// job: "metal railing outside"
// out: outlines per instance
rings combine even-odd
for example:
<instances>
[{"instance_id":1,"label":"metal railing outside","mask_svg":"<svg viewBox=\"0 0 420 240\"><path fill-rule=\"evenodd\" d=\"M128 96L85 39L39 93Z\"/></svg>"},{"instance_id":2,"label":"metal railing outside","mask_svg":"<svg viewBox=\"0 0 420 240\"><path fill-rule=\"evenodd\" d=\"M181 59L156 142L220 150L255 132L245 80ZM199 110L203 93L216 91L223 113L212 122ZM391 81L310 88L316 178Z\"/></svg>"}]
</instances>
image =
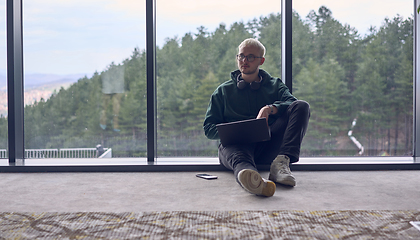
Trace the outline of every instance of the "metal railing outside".
<instances>
[{"instance_id":1,"label":"metal railing outside","mask_svg":"<svg viewBox=\"0 0 420 240\"><path fill-rule=\"evenodd\" d=\"M100 156L97 156L97 149L95 148L63 148L59 150L60 154L60 158L96 158Z\"/></svg>"},{"instance_id":2,"label":"metal railing outside","mask_svg":"<svg viewBox=\"0 0 420 240\"><path fill-rule=\"evenodd\" d=\"M61 149L25 149L25 159L48 158L100 158L97 148L63 148ZM108 157L112 157L112 148L103 148L104 153L101 154L107 156L101 156L106 158ZM8 158L8 151L5 149L0 149L0 159Z\"/></svg>"},{"instance_id":3,"label":"metal railing outside","mask_svg":"<svg viewBox=\"0 0 420 240\"><path fill-rule=\"evenodd\" d=\"M8 158L8 153L6 149L0 149L0 156L1 160L3 158Z\"/></svg>"},{"instance_id":4,"label":"metal railing outside","mask_svg":"<svg viewBox=\"0 0 420 240\"><path fill-rule=\"evenodd\" d=\"M58 158L58 149L25 149L25 158Z\"/></svg>"}]
</instances>

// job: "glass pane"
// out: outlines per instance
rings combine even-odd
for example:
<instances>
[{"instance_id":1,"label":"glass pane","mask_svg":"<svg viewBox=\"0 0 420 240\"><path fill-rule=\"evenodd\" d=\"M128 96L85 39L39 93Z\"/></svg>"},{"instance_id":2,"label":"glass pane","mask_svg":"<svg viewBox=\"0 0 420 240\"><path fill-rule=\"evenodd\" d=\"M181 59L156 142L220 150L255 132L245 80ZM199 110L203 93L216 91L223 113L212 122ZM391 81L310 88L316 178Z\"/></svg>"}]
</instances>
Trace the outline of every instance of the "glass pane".
<instances>
[{"instance_id":1,"label":"glass pane","mask_svg":"<svg viewBox=\"0 0 420 240\"><path fill-rule=\"evenodd\" d=\"M100 156L107 157L133 157L146 156L146 111L145 32L145 1L125 0L77 0L73 1L33 0L24 2L24 34L25 98L25 145L27 158L95 158Z\"/></svg>"},{"instance_id":2,"label":"glass pane","mask_svg":"<svg viewBox=\"0 0 420 240\"><path fill-rule=\"evenodd\" d=\"M293 26L293 87L294 95L311 103L311 118L302 149L303 156L412 156L413 141L413 0L389 1L312 1L300 0L293 2L294 13Z\"/></svg>"},{"instance_id":3,"label":"glass pane","mask_svg":"<svg viewBox=\"0 0 420 240\"><path fill-rule=\"evenodd\" d=\"M157 148L159 157L192 156L198 156L217 157L217 141L210 141L205 137L202 126L210 97L217 86L230 79L230 72L237 69L235 59L238 45L245 39L251 37L258 38L267 48L266 60L263 68L271 74L280 76L281 71L280 48L281 41L280 26L280 1L219 1L175 1L157 0L157 91L158 113L158 131Z\"/></svg>"},{"instance_id":4,"label":"glass pane","mask_svg":"<svg viewBox=\"0 0 420 240\"><path fill-rule=\"evenodd\" d=\"M8 138L7 131L8 133L7 110L7 55L6 48L7 50L6 39L6 0L0 6L0 22L1 20L0 29L0 81L0 141L0 165L8 165L8 157L7 152L8 142Z\"/></svg>"}]
</instances>

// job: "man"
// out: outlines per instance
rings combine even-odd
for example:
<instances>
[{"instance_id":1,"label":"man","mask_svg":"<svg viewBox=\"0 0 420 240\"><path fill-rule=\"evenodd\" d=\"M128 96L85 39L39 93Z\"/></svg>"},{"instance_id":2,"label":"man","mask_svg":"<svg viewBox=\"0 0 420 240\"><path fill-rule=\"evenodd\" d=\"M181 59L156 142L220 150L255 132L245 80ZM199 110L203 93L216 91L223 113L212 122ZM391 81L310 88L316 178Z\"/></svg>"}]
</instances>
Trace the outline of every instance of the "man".
<instances>
[{"instance_id":1,"label":"man","mask_svg":"<svg viewBox=\"0 0 420 240\"><path fill-rule=\"evenodd\" d=\"M301 143L308 124L310 112L308 103L296 99L282 81L278 78L271 77L268 73L259 67L265 62L265 48L257 39L245 39L239 46L237 58L238 70L231 72L231 80L220 85L214 92L211 97L203 125L206 136L210 139L219 139L216 124L256 118L266 118L271 130L271 140L264 142L224 146L219 144L219 159L222 165L234 172L237 181L244 189L253 194L265 196L272 196L276 188L275 182L295 187L296 181L290 170L289 164L299 161ZM263 165L271 164L269 180L262 178L257 170L256 164Z\"/></svg>"}]
</instances>

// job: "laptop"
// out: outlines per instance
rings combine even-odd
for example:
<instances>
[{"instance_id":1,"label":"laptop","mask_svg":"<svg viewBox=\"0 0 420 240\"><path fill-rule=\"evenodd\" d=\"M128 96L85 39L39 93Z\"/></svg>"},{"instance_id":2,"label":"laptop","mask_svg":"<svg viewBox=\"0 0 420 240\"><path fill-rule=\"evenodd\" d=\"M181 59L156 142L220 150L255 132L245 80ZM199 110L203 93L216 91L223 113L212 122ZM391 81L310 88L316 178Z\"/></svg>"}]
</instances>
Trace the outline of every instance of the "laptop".
<instances>
[{"instance_id":1,"label":"laptop","mask_svg":"<svg viewBox=\"0 0 420 240\"><path fill-rule=\"evenodd\" d=\"M221 142L224 146L236 144L242 144L258 142L267 141L271 139L271 133L265 118L261 118L259 119L255 119L245 120L227 123L218 124L216 125Z\"/></svg>"}]
</instances>

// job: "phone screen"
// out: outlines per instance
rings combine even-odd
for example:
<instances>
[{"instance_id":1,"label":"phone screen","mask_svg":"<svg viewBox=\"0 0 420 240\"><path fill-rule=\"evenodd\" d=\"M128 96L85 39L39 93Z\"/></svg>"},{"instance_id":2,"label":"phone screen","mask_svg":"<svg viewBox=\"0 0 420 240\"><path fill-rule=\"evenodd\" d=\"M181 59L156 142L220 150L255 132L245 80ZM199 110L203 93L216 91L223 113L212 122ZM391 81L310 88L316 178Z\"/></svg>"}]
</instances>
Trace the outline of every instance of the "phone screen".
<instances>
[{"instance_id":1,"label":"phone screen","mask_svg":"<svg viewBox=\"0 0 420 240\"><path fill-rule=\"evenodd\" d=\"M213 179L217 179L218 177L214 175L204 174L196 174L196 178L197 177L209 180Z\"/></svg>"}]
</instances>

